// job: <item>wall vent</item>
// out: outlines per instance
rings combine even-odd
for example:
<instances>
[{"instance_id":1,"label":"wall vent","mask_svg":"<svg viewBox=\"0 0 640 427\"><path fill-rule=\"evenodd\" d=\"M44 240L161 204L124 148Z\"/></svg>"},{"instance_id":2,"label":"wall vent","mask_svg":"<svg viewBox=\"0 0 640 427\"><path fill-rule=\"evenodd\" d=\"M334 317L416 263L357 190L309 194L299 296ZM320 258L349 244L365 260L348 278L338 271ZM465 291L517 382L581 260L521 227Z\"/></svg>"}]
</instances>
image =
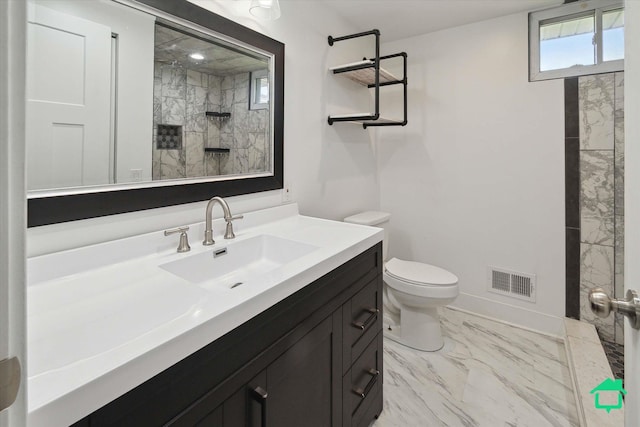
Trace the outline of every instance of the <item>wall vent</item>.
<instances>
[{"instance_id":1,"label":"wall vent","mask_svg":"<svg viewBox=\"0 0 640 427\"><path fill-rule=\"evenodd\" d=\"M489 266L487 270L488 288L490 292L498 293L504 295L533 302L535 302L536 278L535 274L528 274Z\"/></svg>"}]
</instances>

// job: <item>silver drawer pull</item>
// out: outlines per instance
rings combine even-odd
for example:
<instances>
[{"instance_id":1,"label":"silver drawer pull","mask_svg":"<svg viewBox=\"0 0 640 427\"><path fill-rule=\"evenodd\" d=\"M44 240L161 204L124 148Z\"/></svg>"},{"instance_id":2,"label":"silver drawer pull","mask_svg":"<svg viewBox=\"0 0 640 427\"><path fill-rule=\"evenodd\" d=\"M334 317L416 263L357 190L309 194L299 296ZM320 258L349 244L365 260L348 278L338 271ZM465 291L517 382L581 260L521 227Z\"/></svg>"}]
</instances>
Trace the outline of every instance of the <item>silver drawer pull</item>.
<instances>
[{"instance_id":1,"label":"silver drawer pull","mask_svg":"<svg viewBox=\"0 0 640 427\"><path fill-rule=\"evenodd\" d=\"M372 368L365 372L372 376L372 377L367 384L364 389L360 388L352 389L353 392L364 400L367 396L375 384L380 373L378 370Z\"/></svg>"},{"instance_id":2,"label":"silver drawer pull","mask_svg":"<svg viewBox=\"0 0 640 427\"><path fill-rule=\"evenodd\" d=\"M370 316L363 322L351 322L354 327L363 331L375 320L377 319L377 316L379 312L379 309L375 308L368 308L364 311L370 313Z\"/></svg>"}]
</instances>

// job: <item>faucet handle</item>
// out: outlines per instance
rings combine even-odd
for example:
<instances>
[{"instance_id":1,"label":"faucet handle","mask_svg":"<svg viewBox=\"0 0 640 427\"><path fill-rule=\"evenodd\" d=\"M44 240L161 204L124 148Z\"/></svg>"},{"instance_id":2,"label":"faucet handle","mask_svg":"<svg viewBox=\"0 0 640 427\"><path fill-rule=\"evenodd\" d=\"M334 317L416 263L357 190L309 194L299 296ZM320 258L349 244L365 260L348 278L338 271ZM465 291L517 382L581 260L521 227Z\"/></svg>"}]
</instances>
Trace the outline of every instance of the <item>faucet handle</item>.
<instances>
[{"instance_id":1,"label":"faucet handle","mask_svg":"<svg viewBox=\"0 0 640 427\"><path fill-rule=\"evenodd\" d=\"M164 231L164 235L167 236L178 233L180 233L180 239L177 251L179 253L187 252L191 249L188 242L188 238L187 231L189 230L189 226L184 226L176 228L167 230Z\"/></svg>"},{"instance_id":2,"label":"faucet handle","mask_svg":"<svg viewBox=\"0 0 640 427\"><path fill-rule=\"evenodd\" d=\"M235 238L235 234L234 234L232 221L238 219L243 219L243 215L239 215L237 216L225 218L226 222L226 231L224 237L226 239L233 239Z\"/></svg>"}]
</instances>

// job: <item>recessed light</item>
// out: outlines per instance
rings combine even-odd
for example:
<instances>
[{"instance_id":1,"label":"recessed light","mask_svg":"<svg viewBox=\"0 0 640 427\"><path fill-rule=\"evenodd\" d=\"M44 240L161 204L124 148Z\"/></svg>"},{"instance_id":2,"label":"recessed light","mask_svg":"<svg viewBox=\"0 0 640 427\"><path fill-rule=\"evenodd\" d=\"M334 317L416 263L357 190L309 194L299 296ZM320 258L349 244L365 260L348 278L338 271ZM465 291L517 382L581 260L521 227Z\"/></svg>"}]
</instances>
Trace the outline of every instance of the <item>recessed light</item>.
<instances>
[{"instance_id":1,"label":"recessed light","mask_svg":"<svg viewBox=\"0 0 640 427\"><path fill-rule=\"evenodd\" d=\"M204 56L202 54L198 53L193 53L189 55L189 57L195 60L203 60L204 58Z\"/></svg>"}]
</instances>

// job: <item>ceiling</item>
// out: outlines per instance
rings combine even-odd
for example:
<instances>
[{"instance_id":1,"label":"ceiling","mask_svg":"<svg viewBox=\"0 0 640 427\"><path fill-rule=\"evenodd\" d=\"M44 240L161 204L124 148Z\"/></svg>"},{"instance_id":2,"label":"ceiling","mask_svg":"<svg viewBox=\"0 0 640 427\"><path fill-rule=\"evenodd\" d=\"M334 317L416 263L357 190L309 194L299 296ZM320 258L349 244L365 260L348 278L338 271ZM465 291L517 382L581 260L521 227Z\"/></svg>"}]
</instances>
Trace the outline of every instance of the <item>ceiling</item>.
<instances>
[{"instance_id":1,"label":"ceiling","mask_svg":"<svg viewBox=\"0 0 640 427\"><path fill-rule=\"evenodd\" d=\"M376 28L380 30L384 42L393 41L470 23L476 22L520 12L531 11L552 7L562 4L563 0L317 0L333 10L353 26L356 31L364 31ZM283 4L282 13L287 13Z\"/></svg>"},{"instance_id":2,"label":"ceiling","mask_svg":"<svg viewBox=\"0 0 640 427\"><path fill-rule=\"evenodd\" d=\"M223 46L222 42L214 43L199 37L195 37L162 25L155 25L155 47L154 60L158 62L190 69L208 74L220 76L231 75L264 69L268 69L268 57L257 59L254 54L250 54L239 47L229 48ZM201 60L190 59L189 54L198 53L205 57Z\"/></svg>"}]
</instances>

